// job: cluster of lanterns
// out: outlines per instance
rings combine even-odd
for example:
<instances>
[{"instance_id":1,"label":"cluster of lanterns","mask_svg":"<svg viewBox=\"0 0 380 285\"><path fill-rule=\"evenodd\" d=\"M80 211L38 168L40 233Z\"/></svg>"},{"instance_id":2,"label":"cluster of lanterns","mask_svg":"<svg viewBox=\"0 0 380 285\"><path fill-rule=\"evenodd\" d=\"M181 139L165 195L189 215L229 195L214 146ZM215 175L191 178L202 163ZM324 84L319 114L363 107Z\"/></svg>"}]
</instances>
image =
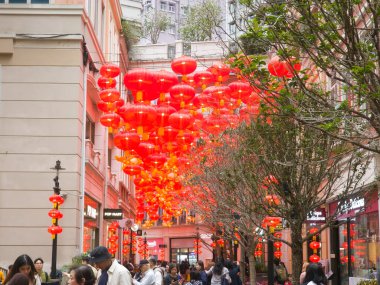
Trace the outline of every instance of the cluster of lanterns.
<instances>
[{"instance_id":1,"label":"cluster of lanterns","mask_svg":"<svg viewBox=\"0 0 380 285\"><path fill-rule=\"evenodd\" d=\"M320 261L320 257L318 254L318 250L321 246L321 243L317 241L317 234L319 230L318 228L311 228L309 231L309 233L313 235L312 237L312 241L310 242L309 247L313 250L313 254L309 257L309 261L313 263L316 263Z\"/></svg>"},{"instance_id":2,"label":"cluster of lanterns","mask_svg":"<svg viewBox=\"0 0 380 285\"><path fill-rule=\"evenodd\" d=\"M261 257L263 254L263 240L262 238L258 238L258 242L255 248L254 255L256 257Z\"/></svg>"},{"instance_id":3,"label":"cluster of lanterns","mask_svg":"<svg viewBox=\"0 0 380 285\"><path fill-rule=\"evenodd\" d=\"M276 258L280 259L282 255L281 249L282 245L282 243L281 242L277 240L273 244L275 248L274 255ZM276 232L272 235L277 239L280 239L282 237L282 233L280 232Z\"/></svg>"},{"instance_id":4,"label":"cluster of lanterns","mask_svg":"<svg viewBox=\"0 0 380 285\"><path fill-rule=\"evenodd\" d=\"M115 89L117 83L115 79L121 72L117 65L109 64L103 65L100 70L101 76L97 82L100 89L98 107L103 113L99 121L105 126L111 128L114 135L114 145L123 151L123 155L115 158L122 163L122 168L125 173L134 177L137 205L136 222L146 221L143 226L150 226L160 218L165 226L170 226L173 217L178 217L182 211L178 202L188 197L193 190L183 186L181 173L200 157L191 153L193 146L201 140L203 145L212 145L216 142L212 138L219 134L227 128L237 127L242 121L251 120L259 115L259 106L264 92L251 87L250 83L237 74L237 80L224 84L232 71L226 64L215 64L206 70L195 72L197 65L196 61L189 57L184 56L173 60L171 65L173 72L165 71L152 71L139 68L127 72L124 78L124 83L127 89L132 92L134 103L125 103L120 97L119 91ZM207 152L207 146L202 149L197 148L197 152ZM271 69L278 70L277 65Z\"/></svg>"},{"instance_id":5,"label":"cluster of lanterns","mask_svg":"<svg viewBox=\"0 0 380 285\"><path fill-rule=\"evenodd\" d=\"M354 248L355 249L361 249L361 247L364 247L363 249L365 249L365 247L366 246L364 246L356 245L357 241L358 240L354 240L354 237L356 233L355 230L355 224L350 224L349 227L349 233L351 240L350 244L351 254L351 262L353 262L355 261L355 257L353 253ZM348 252L347 232L346 228L344 231L343 229L343 235L346 241L344 242L343 242L342 246L346 255L341 256L341 263L348 263L349 259L347 252ZM360 252L359 256L360 255L363 253L359 251ZM363 251L364 255L366 254Z\"/></svg>"},{"instance_id":6,"label":"cluster of lanterns","mask_svg":"<svg viewBox=\"0 0 380 285\"><path fill-rule=\"evenodd\" d=\"M119 223L115 221L116 222L112 222L111 225L108 226L108 249L111 254L115 255L116 251L117 253L118 245L118 233Z\"/></svg>"},{"instance_id":7,"label":"cluster of lanterns","mask_svg":"<svg viewBox=\"0 0 380 285\"><path fill-rule=\"evenodd\" d=\"M63 228L58 225L58 220L62 218L63 214L59 211L59 207L64 203L64 198L59 195L55 194L48 198L53 205L53 207L48 213L48 214L52 219L52 225L48 227L48 231L51 235L53 240L54 239L55 239L57 234L58 234L62 233L62 229Z\"/></svg>"},{"instance_id":8,"label":"cluster of lanterns","mask_svg":"<svg viewBox=\"0 0 380 285\"><path fill-rule=\"evenodd\" d=\"M194 240L194 252L197 256L201 254L202 253L201 249L202 245L201 244L199 236L198 238L197 236Z\"/></svg>"},{"instance_id":9,"label":"cluster of lanterns","mask_svg":"<svg viewBox=\"0 0 380 285\"><path fill-rule=\"evenodd\" d=\"M137 233L133 231L126 229L124 229L123 232L123 247L122 252L124 256L128 254L132 255L133 254L135 253L137 249L136 246L136 239Z\"/></svg>"},{"instance_id":10,"label":"cluster of lanterns","mask_svg":"<svg viewBox=\"0 0 380 285\"><path fill-rule=\"evenodd\" d=\"M146 238L140 238L142 237L138 238L139 243L138 246L138 252L142 259L147 259L149 254L148 246Z\"/></svg>"}]
</instances>

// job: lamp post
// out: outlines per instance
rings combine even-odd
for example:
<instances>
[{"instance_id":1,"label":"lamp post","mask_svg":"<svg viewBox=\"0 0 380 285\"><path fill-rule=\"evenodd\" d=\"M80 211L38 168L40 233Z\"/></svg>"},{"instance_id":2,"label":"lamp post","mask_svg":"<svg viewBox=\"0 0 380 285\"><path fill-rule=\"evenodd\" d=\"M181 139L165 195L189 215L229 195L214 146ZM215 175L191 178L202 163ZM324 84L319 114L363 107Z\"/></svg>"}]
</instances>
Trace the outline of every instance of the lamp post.
<instances>
[{"instance_id":1,"label":"lamp post","mask_svg":"<svg viewBox=\"0 0 380 285\"><path fill-rule=\"evenodd\" d=\"M52 257L51 274L50 274L52 279L56 278L57 276L56 263L57 265L57 234L53 235L51 236L53 236L52 249ZM60 189L59 180L59 172L60 170L64 170L66 169L61 167L61 163L58 159L55 166L49 169L52 169L56 170L56 175L54 179L53 178L54 184L55 184L53 188L55 196L56 195L60 195L61 187ZM55 203L52 205L54 205L53 209L58 210L59 206L59 203ZM58 226L58 219L53 219L53 222L54 220L53 226Z\"/></svg>"},{"instance_id":2,"label":"lamp post","mask_svg":"<svg viewBox=\"0 0 380 285\"><path fill-rule=\"evenodd\" d=\"M146 259L148 255L147 250L147 237L146 239L147 234L148 233L144 232L144 240L143 255L144 259Z\"/></svg>"},{"instance_id":3,"label":"lamp post","mask_svg":"<svg viewBox=\"0 0 380 285\"><path fill-rule=\"evenodd\" d=\"M130 259L129 263L130 261L133 265L134 264L134 260L133 243L133 233L137 232L138 228L138 225L137 224L133 224L133 225L129 227L130 231Z\"/></svg>"}]
</instances>

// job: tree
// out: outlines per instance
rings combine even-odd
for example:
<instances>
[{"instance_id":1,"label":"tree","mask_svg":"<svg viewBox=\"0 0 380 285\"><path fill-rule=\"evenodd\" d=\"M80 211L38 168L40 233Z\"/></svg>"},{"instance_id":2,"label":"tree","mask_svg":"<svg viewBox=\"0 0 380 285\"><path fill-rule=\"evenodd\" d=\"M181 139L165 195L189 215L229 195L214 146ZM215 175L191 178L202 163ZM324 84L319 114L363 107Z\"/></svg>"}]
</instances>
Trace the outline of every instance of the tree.
<instances>
[{"instance_id":1,"label":"tree","mask_svg":"<svg viewBox=\"0 0 380 285\"><path fill-rule=\"evenodd\" d=\"M215 30L220 24L222 22L221 9L217 3L212 0L204 0L204 2L198 3L190 7L189 12L186 19L184 24L180 31L183 40L188 41L205 41L212 40Z\"/></svg>"},{"instance_id":2,"label":"tree","mask_svg":"<svg viewBox=\"0 0 380 285\"><path fill-rule=\"evenodd\" d=\"M154 10L150 10L146 16L144 20L143 33L144 31L144 37L150 38L152 44L156 44L158 41L160 33L168 28L171 22L170 18L164 13L159 11Z\"/></svg>"},{"instance_id":3,"label":"tree","mask_svg":"<svg viewBox=\"0 0 380 285\"><path fill-rule=\"evenodd\" d=\"M122 32L128 51L130 51L133 45L137 44L141 37L141 28L137 23L123 19L121 20L122 28Z\"/></svg>"},{"instance_id":4,"label":"tree","mask_svg":"<svg viewBox=\"0 0 380 285\"><path fill-rule=\"evenodd\" d=\"M243 125L235 131L230 132L217 140L218 147L213 151L209 148L203 155L198 149L197 153L200 157L200 164L190 170L188 184L196 185L192 199L194 209L203 215L209 211L208 217L213 216L221 221L227 228L239 223L239 229L243 234L254 238L255 229L258 227L267 232L267 238L274 240L274 236L262 222L264 216L279 217L287 221L291 236L291 241L281 240L292 249L293 282L297 285L303 261L302 244L310 237L302 233L302 226L305 222L309 213L318 207L326 204L329 199L337 197L341 200L346 200L356 187L360 185L368 163L368 158L361 149L356 149L320 131L301 124L278 111L274 112L267 104L262 104L260 108L261 115L247 125ZM242 220L231 222L231 213L237 213ZM335 218L334 212L330 215L325 227ZM226 221L225 216L229 217L230 222ZM255 261L252 256L249 261ZM250 282L254 281L253 275Z\"/></svg>"},{"instance_id":5,"label":"tree","mask_svg":"<svg viewBox=\"0 0 380 285\"><path fill-rule=\"evenodd\" d=\"M380 134L380 76L378 71L380 67L380 20L378 13L380 6L380 2L373 0L355 1L357 0L337 1L320 0L258 1L245 0L241 2L249 9L249 16L241 28L243 34L243 44L250 48L256 45L260 47L268 47L271 52L275 52L284 60L289 62L293 56L308 64L310 68L299 73L291 79L282 80L284 84L296 86L309 98L313 99L316 104L316 109L312 109L308 106L299 105L291 110L288 107L288 114L302 123L367 150L380 153L380 147L377 141ZM268 76L265 61L256 54L253 61L245 68L251 72L255 71L255 85L267 88ZM292 100L300 100L304 98L295 98L288 94L288 100L283 101L282 107L287 108ZM268 91L276 93L273 89ZM331 84L331 88L326 87Z\"/></svg>"}]
</instances>

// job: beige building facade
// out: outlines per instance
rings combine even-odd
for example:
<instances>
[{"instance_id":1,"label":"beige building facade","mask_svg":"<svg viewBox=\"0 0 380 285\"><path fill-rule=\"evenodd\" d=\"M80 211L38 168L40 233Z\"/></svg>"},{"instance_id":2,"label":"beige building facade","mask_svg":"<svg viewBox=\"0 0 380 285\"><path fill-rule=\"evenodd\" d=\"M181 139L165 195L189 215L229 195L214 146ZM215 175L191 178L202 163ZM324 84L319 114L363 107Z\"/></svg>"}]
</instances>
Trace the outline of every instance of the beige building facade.
<instances>
[{"instance_id":1,"label":"beige building facade","mask_svg":"<svg viewBox=\"0 0 380 285\"><path fill-rule=\"evenodd\" d=\"M5 0L0 2L0 233L0 267L7 267L21 254L27 254L33 258L42 257L45 261L45 270L49 271L51 260L52 240L47 228L52 224L48 213L52 206L48 198L53 194L55 171L51 169L59 159L63 168L59 175L59 184L65 201L61 208L64 217L58 222L64 231L58 236L58 253L57 268L71 262L71 258L100 244L107 244L107 227L113 221L103 219L103 208L122 209L124 218L132 218L134 214L134 204L132 184L128 177L122 173L120 166L114 159L118 152L112 145L112 134L98 122L101 114L97 109L98 91L96 82L99 76L99 68L106 62L113 62L121 67L121 79L127 68L127 52L124 40L120 34L121 10L118 0L91 1L77 0L67 1L61 0L39 1L30 0L20 1ZM121 93L126 94L119 83Z\"/></svg>"}]
</instances>

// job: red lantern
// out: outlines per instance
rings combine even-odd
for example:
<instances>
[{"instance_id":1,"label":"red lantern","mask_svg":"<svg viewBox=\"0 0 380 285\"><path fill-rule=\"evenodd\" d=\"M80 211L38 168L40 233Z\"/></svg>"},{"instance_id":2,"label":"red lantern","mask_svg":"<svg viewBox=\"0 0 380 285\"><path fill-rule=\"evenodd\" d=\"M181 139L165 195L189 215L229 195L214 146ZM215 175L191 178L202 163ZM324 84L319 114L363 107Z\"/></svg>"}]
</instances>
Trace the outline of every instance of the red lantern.
<instances>
[{"instance_id":1,"label":"red lantern","mask_svg":"<svg viewBox=\"0 0 380 285\"><path fill-rule=\"evenodd\" d=\"M263 253L262 250L256 250L254 253L255 257L259 257L262 256Z\"/></svg>"},{"instance_id":2,"label":"red lantern","mask_svg":"<svg viewBox=\"0 0 380 285\"><path fill-rule=\"evenodd\" d=\"M174 128L179 130L183 130L187 128L192 124L194 123L194 119L192 115L188 112L183 111L179 111L171 114L168 119L169 124Z\"/></svg>"},{"instance_id":3,"label":"red lantern","mask_svg":"<svg viewBox=\"0 0 380 285\"><path fill-rule=\"evenodd\" d=\"M318 255L314 254L309 257L309 261L313 263L316 263L320 261L320 257Z\"/></svg>"},{"instance_id":4,"label":"red lantern","mask_svg":"<svg viewBox=\"0 0 380 285\"><path fill-rule=\"evenodd\" d=\"M118 110L118 108L119 108L124 105L124 100L122 99L120 99L114 102L105 102L101 100L98 101L97 105L98 109L102 111L107 113L110 112L114 112Z\"/></svg>"},{"instance_id":5,"label":"red lantern","mask_svg":"<svg viewBox=\"0 0 380 285\"><path fill-rule=\"evenodd\" d=\"M174 85L170 90L170 96L175 100L179 102L187 102L191 101L194 97L195 96L195 92L194 88L186 84L180 83L181 84Z\"/></svg>"},{"instance_id":6,"label":"red lantern","mask_svg":"<svg viewBox=\"0 0 380 285\"><path fill-rule=\"evenodd\" d=\"M51 218L55 219L59 219L63 217L63 215L60 211L56 209L51 209L53 210L50 210L48 214Z\"/></svg>"},{"instance_id":7,"label":"red lantern","mask_svg":"<svg viewBox=\"0 0 380 285\"><path fill-rule=\"evenodd\" d=\"M142 91L147 91L151 89L155 82L155 77L153 73L153 72L147 70L142 68L138 68L132 70L127 73L126 74L124 78L124 85L129 89L133 91L140 91L135 94L135 99L139 102L143 100L143 95Z\"/></svg>"},{"instance_id":8,"label":"red lantern","mask_svg":"<svg viewBox=\"0 0 380 285\"><path fill-rule=\"evenodd\" d=\"M177 76L173 73L163 70L161 70L157 72L154 72L155 83L154 88L156 90L160 93L164 93L168 92L169 89L176 84L178 84L178 80Z\"/></svg>"},{"instance_id":9,"label":"red lantern","mask_svg":"<svg viewBox=\"0 0 380 285\"><path fill-rule=\"evenodd\" d=\"M51 195L53 196L49 197L49 199L52 203L56 204L57 203L58 205L62 205L64 202L63 196L62 198L60 195Z\"/></svg>"},{"instance_id":10,"label":"red lantern","mask_svg":"<svg viewBox=\"0 0 380 285\"><path fill-rule=\"evenodd\" d=\"M314 249L316 250L320 248L321 246L320 242L314 241L310 243L309 246L310 248L314 250Z\"/></svg>"},{"instance_id":11,"label":"red lantern","mask_svg":"<svg viewBox=\"0 0 380 285\"><path fill-rule=\"evenodd\" d=\"M279 259L281 258L282 254L282 252L280 251L275 251L274 254L275 257Z\"/></svg>"},{"instance_id":12,"label":"red lantern","mask_svg":"<svg viewBox=\"0 0 380 285\"><path fill-rule=\"evenodd\" d=\"M53 225L49 227L48 228L48 232L53 235L59 234L62 233L62 228L59 226Z\"/></svg>"},{"instance_id":13,"label":"red lantern","mask_svg":"<svg viewBox=\"0 0 380 285\"><path fill-rule=\"evenodd\" d=\"M274 247L279 248L282 246L282 243L278 241L277 241L275 242L274 243Z\"/></svg>"},{"instance_id":14,"label":"red lantern","mask_svg":"<svg viewBox=\"0 0 380 285\"><path fill-rule=\"evenodd\" d=\"M172 60L171 67L174 72L179 74L186 75L191 73L194 72L197 66L197 64L195 60L189 57L185 56L182 56L180 57Z\"/></svg>"},{"instance_id":15,"label":"red lantern","mask_svg":"<svg viewBox=\"0 0 380 285\"><path fill-rule=\"evenodd\" d=\"M122 168L123 172L131 176L138 175L140 174L143 169L140 165L128 165L124 164Z\"/></svg>"},{"instance_id":16,"label":"red lantern","mask_svg":"<svg viewBox=\"0 0 380 285\"><path fill-rule=\"evenodd\" d=\"M116 101L120 99L120 93L118 90L114 89L106 89L99 92L99 97L105 102L111 102L111 103Z\"/></svg>"},{"instance_id":17,"label":"red lantern","mask_svg":"<svg viewBox=\"0 0 380 285\"><path fill-rule=\"evenodd\" d=\"M103 114L100 118L100 122L103 126L107 127L118 128L120 123L120 116L116 114L112 113L107 113L109 114Z\"/></svg>"},{"instance_id":18,"label":"red lantern","mask_svg":"<svg viewBox=\"0 0 380 285\"><path fill-rule=\"evenodd\" d=\"M104 77L117 77L120 73L120 69L117 65L111 64L104 64L100 69L100 74Z\"/></svg>"},{"instance_id":19,"label":"red lantern","mask_svg":"<svg viewBox=\"0 0 380 285\"><path fill-rule=\"evenodd\" d=\"M310 234L314 234L318 232L320 230L317 228L311 228L309 231Z\"/></svg>"},{"instance_id":20,"label":"red lantern","mask_svg":"<svg viewBox=\"0 0 380 285\"><path fill-rule=\"evenodd\" d=\"M122 150L132 150L136 148L140 143L140 137L137 133L131 132L122 132L124 133L119 133L114 136L114 143L116 147Z\"/></svg>"},{"instance_id":21,"label":"red lantern","mask_svg":"<svg viewBox=\"0 0 380 285\"><path fill-rule=\"evenodd\" d=\"M102 89L111 89L116 87L117 82L114 78L108 77L100 77L98 80L98 86Z\"/></svg>"},{"instance_id":22,"label":"red lantern","mask_svg":"<svg viewBox=\"0 0 380 285\"><path fill-rule=\"evenodd\" d=\"M233 98L238 99L240 99L244 97L248 97L251 94L252 90L252 89L249 83L247 82L240 81L237 81L233 82L228 85L231 90L230 96Z\"/></svg>"},{"instance_id":23,"label":"red lantern","mask_svg":"<svg viewBox=\"0 0 380 285\"><path fill-rule=\"evenodd\" d=\"M195 83L199 86L206 87L206 85L211 83L214 81L214 77L212 73L208 71L199 71L194 74L194 79Z\"/></svg>"},{"instance_id":24,"label":"red lantern","mask_svg":"<svg viewBox=\"0 0 380 285\"><path fill-rule=\"evenodd\" d=\"M268 70L270 73L271 74L278 77L282 77L288 74L289 71L288 70L285 62L281 61L278 56L275 56L269 61L268 66Z\"/></svg>"},{"instance_id":25,"label":"red lantern","mask_svg":"<svg viewBox=\"0 0 380 285\"><path fill-rule=\"evenodd\" d=\"M135 104L129 104L121 107L118 112L120 116L124 119L125 122L134 127L137 127L137 133L141 135L143 134L144 130L151 128L155 121L157 116L156 109L152 106L141 103L137 103Z\"/></svg>"}]
</instances>

